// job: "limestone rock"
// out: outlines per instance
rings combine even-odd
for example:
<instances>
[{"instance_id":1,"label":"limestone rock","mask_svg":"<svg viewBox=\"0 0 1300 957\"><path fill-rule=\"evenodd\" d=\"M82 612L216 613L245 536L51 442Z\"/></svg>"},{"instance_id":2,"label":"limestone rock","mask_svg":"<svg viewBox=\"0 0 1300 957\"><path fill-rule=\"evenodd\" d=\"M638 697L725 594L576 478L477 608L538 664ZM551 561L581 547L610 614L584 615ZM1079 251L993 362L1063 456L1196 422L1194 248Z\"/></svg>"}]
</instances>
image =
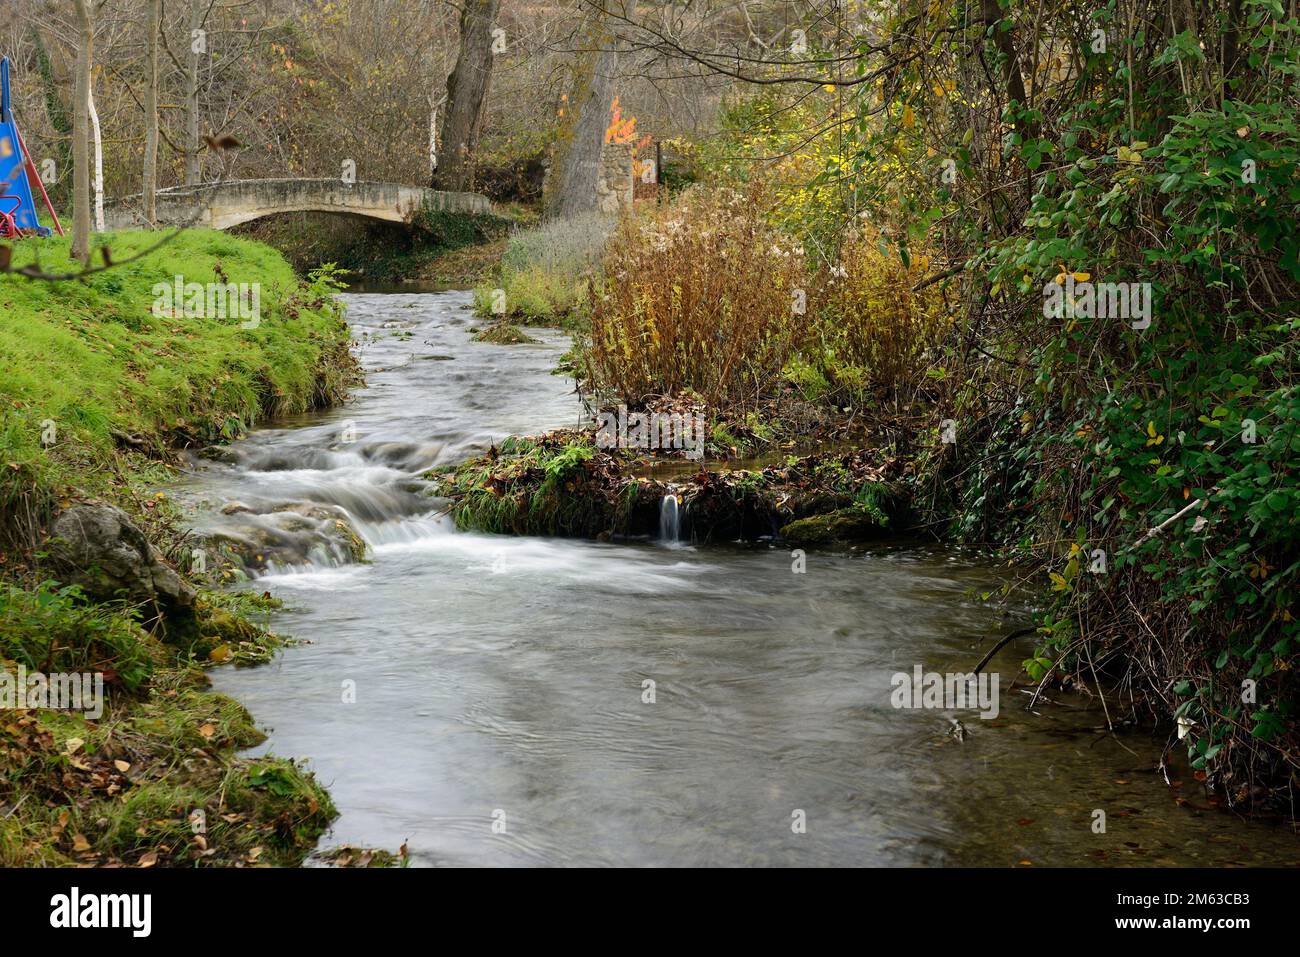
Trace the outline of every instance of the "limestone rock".
<instances>
[{"instance_id":1,"label":"limestone rock","mask_svg":"<svg viewBox=\"0 0 1300 957\"><path fill-rule=\"evenodd\" d=\"M56 517L51 530L51 554L65 582L79 585L87 596L97 601L125 598L133 602L152 603L167 617L192 617L196 592L164 559L159 551L119 508L103 503L78 503L64 510Z\"/></svg>"}]
</instances>

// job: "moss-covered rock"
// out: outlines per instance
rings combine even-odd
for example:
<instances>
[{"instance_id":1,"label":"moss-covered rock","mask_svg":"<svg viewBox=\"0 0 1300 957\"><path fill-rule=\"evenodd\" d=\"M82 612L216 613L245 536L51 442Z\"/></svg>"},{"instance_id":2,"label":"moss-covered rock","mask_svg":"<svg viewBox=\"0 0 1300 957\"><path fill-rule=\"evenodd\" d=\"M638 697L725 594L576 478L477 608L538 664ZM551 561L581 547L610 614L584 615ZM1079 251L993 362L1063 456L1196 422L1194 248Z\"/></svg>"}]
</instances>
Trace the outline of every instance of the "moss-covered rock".
<instances>
[{"instance_id":1,"label":"moss-covered rock","mask_svg":"<svg viewBox=\"0 0 1300 957\"><path fill-rule=\"evenodd\" d=\"M645 457L634 449L599 449L591 432L561 430L538 437L508 439L483 457L429 473L435 494L450 499L448 510L460 528L507 534L580 536L584 537L653 536L658 530L660 508L666 494L678 497L683 537L699 543L773 538L797 520L844 511L825 533L827 541L875 536L900 527L906 500L898 483L886 479L886 469L874 464L866 452L830 453L791 459L787 464L755 470L693 466L670 481L644 477Z\"/></svg>"},{"instance_id":2,"label":"moss-covered rock","mask_svg":"<svg viewBox=\"0 0 1300 957\"><path fill-rule=\"evenodd\" d=\"M552 535L595 538L647 534L657 526L659 501L665 493L662 484L626 476L620 454L597 449L592 434L562 430L541 437L509 438L488 453L461 465L429 472L434 494L451 500L449 511L459 528L507 534Z\"/></svg>"},{"instance_id":3,"label":"moss-covered rock","mask_svg":"<svg viewBox=\"0 0 1300 957\"><path fill-rule=\"evenodd\" d=\"M523 332L519 327L508 322L497 322L479 329L473 336L474 341L505 345L533 343L537 340Z\"/></svg>"},{"instance_id":4,"label":"moss-covered rock","mask_svg":"<svg viewBox=\"0 0 1300 957\"><path fill-rule=\"evenodd\" d=\"M781 527L780 532L781 538L793 544L810 545L819 545L867 540L884 536L888 531L878 518L859 508L844 508L831 512L795 520Z\"/></svg>"}]
</instances>

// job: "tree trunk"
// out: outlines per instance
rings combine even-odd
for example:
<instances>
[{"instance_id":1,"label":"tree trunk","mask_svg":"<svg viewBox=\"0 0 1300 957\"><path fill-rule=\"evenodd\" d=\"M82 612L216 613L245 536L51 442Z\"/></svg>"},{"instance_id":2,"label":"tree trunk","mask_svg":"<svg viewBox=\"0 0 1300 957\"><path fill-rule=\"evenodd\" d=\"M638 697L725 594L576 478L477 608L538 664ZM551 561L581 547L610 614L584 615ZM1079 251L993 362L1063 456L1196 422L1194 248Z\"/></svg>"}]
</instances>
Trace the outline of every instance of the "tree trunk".
<instances>
[{"instance_id":1,"label":"tree trunk","mask_svg":"<svg viewBox=\"0 0 1300 957\"><path fill-rule=\"evenodd\" d=\"M103 159L102 136L99 118L95 104L92 86L88 100L88 109L93 145L93 170L92 185L94 220L94 231L99 232L105 231L103 185Z\"/></svg>"},{"instance_id":2,"label":"tree trunk","mask_svg":"<svg viewBox=\"0 0 1300 957\"><path fill-rule=\"evenodd\" d=\"M1008 99L1017 103L1026 110L1029 106L1021 68L1012 31L994 28L992 40L1001 57L1003 79L1005 83ZM1010 17L1009 9L1005 14L1001 9L997 0L982 0L982 12L986 22L986 27L999 25L1001 21ZM1029 135L1038 135L1031 128Z\"/></svg>"},{"instance_id":3,"label":"tree trunk","mask_svg":"<svg viewBox=\"0 0 1300 957\"><path fill-rule=\"evenodd\" d=\"M459 23L460 35L457 61L447 81L447 106L442 135L442 152L431 179L433 188L454 191L469 190L472 179L472 162L482 124L482 108L489 86L494 57L492 32L499 8L499 0L465 0Z\"/></svg>"},{"instance_id":4,"label":"tree trunk","mask_svg":"<svg viewBox=\"0 0 1300 957\"><path fill-rule=\"evenodd\" d=\"M549 219L566 218L595 210L597 206L596 185L610 119L619 54L613 48L606 14L602 7L594 6L588 13L582 28L578 45L582 51L576 59L573 79L546 182L544 201L545 217Z\"/></svg>"},{"instance_id":5,"label":"tree trunk","mask_svg":"<svg viewBox=\"0 0 1300 957\"><path fill-rule=\"evenodd\" d=\"M158 93L158 61L161 9L162 0L147 0L148 6L147 20L145 113L146 129L146 138L143 168L143 186L142 190L145 219L152 225L156 220L157 163L159 136Z\"/></svg>"},{"instance_id":6,"label":"tree trunk","mask_svg":"<svg viewBox=\"0 0 1300 957\"><path fill-rule=\"evenodd\" d=\"M202 0L191 0L190 13L190 57L186 79L186 168L185 185L190 186L200 184L202 176L200 150L199 86L200 49L206 49L206 39L201 43L196 37L196 32L202 29L204 12Z\"/></svg>"},{"instance_id":7,"label":"tree trunk","mask_svg":"<svg viewBox=\"0 0 1300 957\"><path fill-rule=\"evenodd\" d=\"M90 76L93 53L93 30L89 0L74 0L80 37L77 60L76 89L74 101L73 146L74 203L73 236L70 251L72 257L86 265L89 261L89 240L91 217L89 142Z\"/></svg>"}]
</instances>

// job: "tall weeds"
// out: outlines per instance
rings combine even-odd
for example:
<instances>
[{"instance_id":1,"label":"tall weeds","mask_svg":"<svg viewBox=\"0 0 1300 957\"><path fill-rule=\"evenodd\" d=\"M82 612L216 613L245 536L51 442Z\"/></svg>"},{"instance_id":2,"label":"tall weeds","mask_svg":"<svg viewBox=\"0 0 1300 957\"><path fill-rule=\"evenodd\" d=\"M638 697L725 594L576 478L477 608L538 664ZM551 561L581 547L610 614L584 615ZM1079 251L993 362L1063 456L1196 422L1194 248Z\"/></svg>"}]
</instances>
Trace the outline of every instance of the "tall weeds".
<instances>
[{"instance_id":1,"label":"tall weeds","mask_svg":"<svg viewBox=\"0 0 1300 957\"><path fill-rule=\"evenodd\" d=\"M811 311L804 251L768 223L760 195L693 189L670 204L622 221L605 251L604 284L593 305L590 346L585 355L587 378L600 399L618 399L637 407L653 396L695 392L717 414L732 415L754 407L777 389L785 365L799 345Z\"/></svg>"}]
</instances>

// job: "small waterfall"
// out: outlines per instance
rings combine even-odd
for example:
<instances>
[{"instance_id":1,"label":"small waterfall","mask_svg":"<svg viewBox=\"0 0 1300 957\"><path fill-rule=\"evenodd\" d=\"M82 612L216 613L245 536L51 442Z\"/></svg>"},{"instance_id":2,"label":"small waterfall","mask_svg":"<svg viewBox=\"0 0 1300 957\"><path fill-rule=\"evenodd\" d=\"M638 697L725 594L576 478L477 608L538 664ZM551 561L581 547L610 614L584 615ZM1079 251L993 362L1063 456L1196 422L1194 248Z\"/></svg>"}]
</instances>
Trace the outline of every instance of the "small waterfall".
<instances>
[{"instance_id":1,"label":"small waterfall","mask_svg":"<svg viewBox=\"0 0 1300 957\"><path fill-rule=\"evenodd\" d=\"M664 496L661 502L659 538L661 542L669 544L676 544L680 542L680 523L679 504L677 496L672 493Z\"/></svg>"}]
</instances>

